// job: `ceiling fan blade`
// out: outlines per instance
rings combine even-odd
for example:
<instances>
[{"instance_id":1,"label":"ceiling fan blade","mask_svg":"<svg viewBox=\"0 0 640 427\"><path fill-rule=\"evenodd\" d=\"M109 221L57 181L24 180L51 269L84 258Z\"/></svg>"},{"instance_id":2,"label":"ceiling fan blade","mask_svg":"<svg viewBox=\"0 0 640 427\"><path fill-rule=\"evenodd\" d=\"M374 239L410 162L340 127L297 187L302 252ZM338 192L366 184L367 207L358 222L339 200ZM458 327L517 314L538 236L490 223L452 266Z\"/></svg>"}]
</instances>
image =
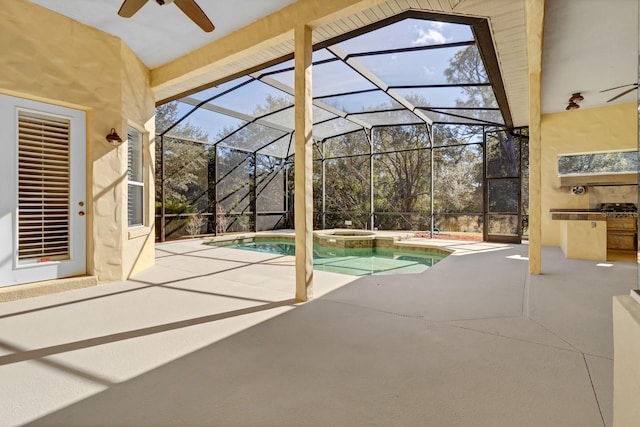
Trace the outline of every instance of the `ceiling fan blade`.
<instances>
[{"instance_id":1,"label":"ceiling fan blade","mask_svg":"<svg viewBox=\"0 0 640 427\"><path fill-rule=\"evenodd\" d=\"M148 0L125 0L118 11L118 15L123 17L128 18L132 17L140 8L146 4Z\"/></svg>"},{"instance_id":2,"label":"ceiling fan blade","mask_svg":"<svg viewBox=\"0 0 640 427\"><path fill-rule=\"evenodd\" d=\"M194 0L173 0L177 7L203 30L206 32L211 32L216 28L199 6L195 2Z\"/></svg>"},{"instance_id":3,"label":"ceiling fan blade","mask_svg":"<svg viewBox=\"0 0 640 427\"><path fill-rule=\"evenodd\" d=\"M637 86L634 87L625 91L606 101L606 102L610 102L619 98L637 89Z\"/></svg>"},{"instance_id":4,"label":"ceiling fan blade","mask_svg":"<svg viewBox=\"0 0 640 427\"><path fill-rule=\"evenodd\" d=\"M606 92L609 91L626 87L634 85L637 86L637 83L631 83L633 84L628 84L615 87L610 88L603 90L600 91L600 93Z\"/></svg>"}]
</instances>

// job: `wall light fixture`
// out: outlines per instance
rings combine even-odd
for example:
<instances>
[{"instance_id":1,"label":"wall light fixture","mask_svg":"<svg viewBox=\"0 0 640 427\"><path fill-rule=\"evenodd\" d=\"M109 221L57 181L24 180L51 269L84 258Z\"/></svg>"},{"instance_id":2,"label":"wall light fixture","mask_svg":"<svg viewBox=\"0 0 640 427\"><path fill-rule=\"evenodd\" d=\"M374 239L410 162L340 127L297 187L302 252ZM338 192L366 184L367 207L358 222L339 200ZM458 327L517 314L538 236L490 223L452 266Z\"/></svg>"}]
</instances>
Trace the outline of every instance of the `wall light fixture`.
<instances>
[{"instance_id":1,"label":"wall light fixture","mask_svg":"<svg viewBox=\"0 0 640 427\"><path fill-rule=\"evenodd\" d=\"M583 101L584 97L579 92L575 93L573 93L569 100L568 107L567 105L566 110L570 111L579 109L580 107L579 103Z\"/></svg>"},{"instance_id":2,"label":"wall light fixture","mask_svg":"<svg viewBox=\"0 0 640 427\"><path fill-rule=\"evenodd\" d=\"M111 128L110 133L106 136L106 140L111 144L113 145L117 145L123 142L122 138L118 135L115 129L116 128Z\"/></svg>"}]
</instances>

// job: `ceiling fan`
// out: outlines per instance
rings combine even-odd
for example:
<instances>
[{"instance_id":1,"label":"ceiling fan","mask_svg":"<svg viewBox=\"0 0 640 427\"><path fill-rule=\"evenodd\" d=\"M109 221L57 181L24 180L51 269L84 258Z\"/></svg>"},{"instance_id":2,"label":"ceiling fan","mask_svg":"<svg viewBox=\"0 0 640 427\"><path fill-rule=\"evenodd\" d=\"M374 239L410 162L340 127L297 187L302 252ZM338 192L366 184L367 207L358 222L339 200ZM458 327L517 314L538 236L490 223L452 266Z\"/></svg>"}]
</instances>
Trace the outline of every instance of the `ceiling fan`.
<instances>
[{"instance_id":1,"label":"ceiling fan","mask_svg":"<svg viewBox=\"0 0 640 427\"><path fill-rule=\"evenodd\" d=\"M194 0L155 0L156 3L162 6L173 3L186 15L203 30L206 32L211 32L216 28L213 24ZM117 14L126 18L132 17L140 8L146 4L148 0L124 0Z\"/></svg>"},{"instance_id":2,"label":"ceiling fan","mask_svg":"<svg viewBox=\"0 0 640 427\"><path fill-rule=\"evenodd\" d=\"M610 102L619 98L629 93L638 88L638 82L630 84L614 87L600 91L600 93L601 93L617 89L620 89L630 87L629 89L623 90L623 91L612 98L606 101L606 102Z\"/></svg>"}]
</instances>

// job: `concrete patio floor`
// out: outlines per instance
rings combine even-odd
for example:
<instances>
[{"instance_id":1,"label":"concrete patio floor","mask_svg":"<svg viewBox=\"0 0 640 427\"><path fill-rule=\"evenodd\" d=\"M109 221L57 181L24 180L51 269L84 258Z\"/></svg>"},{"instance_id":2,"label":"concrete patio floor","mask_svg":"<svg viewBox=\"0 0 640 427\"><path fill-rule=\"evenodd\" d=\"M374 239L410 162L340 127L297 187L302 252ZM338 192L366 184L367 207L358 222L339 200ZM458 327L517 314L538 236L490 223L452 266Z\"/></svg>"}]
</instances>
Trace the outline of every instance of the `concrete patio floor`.
<instances>
[{"instance_id":1,"label":"concrete patio floor","mask_svg":"<svg viewBox=\"0 0 640 427\"><path fill-rule=\"evenodd\" d=\"M606 267L591 261L566 260L558 248L543 249L543 274L528 276L527 246L463 242L436 242L460 250L426 272L417 275L355 277L315 271L315 299L305 304L294 304L293 257L205 246L195 239L157 245L157 265L131 280L0 304L0 425L117 426L612 426L612 347L611 296L628 293L638 280L636 262L615 262Z\"/></svg>"}]
</instances>

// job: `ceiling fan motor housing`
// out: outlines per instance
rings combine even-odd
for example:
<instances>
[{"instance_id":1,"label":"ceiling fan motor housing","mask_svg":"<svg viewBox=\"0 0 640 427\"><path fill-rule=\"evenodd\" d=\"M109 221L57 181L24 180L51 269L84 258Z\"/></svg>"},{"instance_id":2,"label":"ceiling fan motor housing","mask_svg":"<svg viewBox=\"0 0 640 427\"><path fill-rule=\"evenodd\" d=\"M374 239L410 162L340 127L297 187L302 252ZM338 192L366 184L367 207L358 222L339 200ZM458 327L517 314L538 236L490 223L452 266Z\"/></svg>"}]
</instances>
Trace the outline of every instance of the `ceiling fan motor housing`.
<instances>
[{"instance_id":1,"label":"ceiling fan motor housing","mask_svg":"<svg viewBox=\"0 0 640 427\"><path fill-rule=\"evenodd\" d=\"M192 21L201 28L204 32L210 32L214 31L215 27L205 13L198 5L195 0L154 0L158 5L162 6L173 3ZM117 14L126 18L130 18L138 12L149 0L124 0Z\"/></svg>"}]
</instances>

